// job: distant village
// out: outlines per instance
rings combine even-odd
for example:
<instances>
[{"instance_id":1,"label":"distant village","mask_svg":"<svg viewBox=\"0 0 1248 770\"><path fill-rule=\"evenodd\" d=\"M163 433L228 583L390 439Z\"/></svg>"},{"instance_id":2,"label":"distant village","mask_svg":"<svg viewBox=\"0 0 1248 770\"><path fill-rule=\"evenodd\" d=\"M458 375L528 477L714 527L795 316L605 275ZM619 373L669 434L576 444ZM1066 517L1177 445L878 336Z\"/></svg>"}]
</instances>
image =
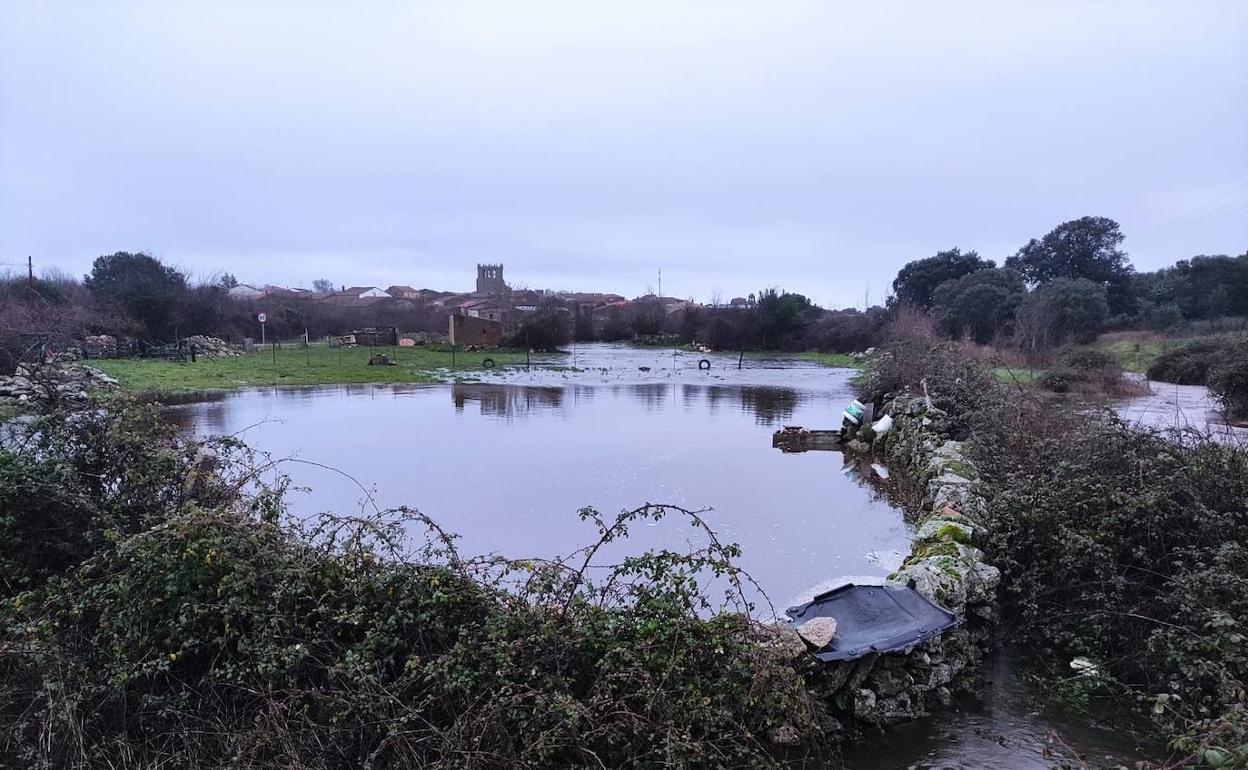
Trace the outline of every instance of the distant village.
<instances>
[{"instance_id":1,"label":"distant village","mask_svg":"<svg viewBox=\"0 0 1248 770\"><path fill-rule=\"evenodd\" d=\"M506 283L503 264L478 264L475 290L467 293L413 287L405 285L377 286L344 286L334 291L239 283L227 290L232 299L242 302L299 298L342 309L420 309L428 311L443 311L448 315L447 336L452 344L494 344L520 326L524 318L546 307L556 306L576 318L588 319L594 327L605 327L619 320L640 305L661 309L668 326L691 309L704 306L688 299L649 294L630 299L614 293L513 289ZM755 296L732 298L724 307L746 309L753 305Z\"/></svg>"}]
</instances>

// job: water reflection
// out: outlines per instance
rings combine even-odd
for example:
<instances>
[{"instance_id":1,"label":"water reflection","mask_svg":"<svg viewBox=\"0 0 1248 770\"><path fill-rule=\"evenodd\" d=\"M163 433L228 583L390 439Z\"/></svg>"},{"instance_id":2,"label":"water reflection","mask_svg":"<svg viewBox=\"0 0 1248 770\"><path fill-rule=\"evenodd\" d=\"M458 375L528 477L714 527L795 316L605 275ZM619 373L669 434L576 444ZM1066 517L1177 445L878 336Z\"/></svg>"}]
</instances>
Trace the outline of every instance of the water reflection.
<instances>
[{"instance_id":1,"label":"water reflection","mask_svg":"<svg viewBox=\"0 0 1248 770\"><path fill-rule=\"evenodd\" d=\"M742 410L753 414L758 424L770 426L788 421L792 418L799 399L797 391L788 388L768 387L742 387L740 391Z\"/></svg>"},{"instance_id":2,"label":"water reflection","mask_svg":"<svg viewBox=\"0 0 1248 770\"><path fill-rule=\"evenodd\" d=\"M836 415L851 393L847 374L823 380L823 392L748 381L757 371L742 374L740 383L651 382L528 386L496 381L408 387L360 386L236 392L216 401L172 407L170 414L189 430L202 434L240 433L249 443L275 457L292 457L334 468L360 481L379 507L411 505L460 535L464 553L500 552L514 557L568 555L595 536L575 513L588 504L608 515L652 501L709 510L708 518L721 539L743 546L743 564L779 606L816 583L843 575L887 575L893 566L881 556L904 550L910 535L901 513L869 485L842 473L840 453L785 454L771 448L772 425L786 420L823 425ZM358 510L364 493L339 474L307 464L283 465L295 485L313 491L289 498L295 515ZM627 551L696 546L699 534L673 520L630 529Z\"/></svg>"},{"instance_id":3,"label":"water reflection","mask_svg":"<svg viewBox=\"0 0 1248 770\"><path fill-rule=\"evenodd\" d=\"M777 426L791 421L799 406L810 401L815 395L790 388L771 386L747 386L647 383L594 387L577 385L564 387L515 385L492 382L459 382L449 388L456 412L474 406L480 414L508 420L523 419L536 414L569 413L581 401L592 398L598 393L640 404L650 413L659 413L676 406L687 412L707 410L714 415L724 401L730 401L744 414L751 415L756 425Z\"/></svg>"},{"instance_id":4,"label":"water reflection","mask_svg":"<svg viewBox=\"0 0 1248 770\"><path fill-rule=\"evenodd\" d=\"M526 416L532 411L557 412L563 407L564 389L552 387L521 387L505 385L474 383L455 383L451 389L452 401L457 412L463 412L466 403L475 404L482 415L512 419L518 416Z\"/></svg>"}]
</instances>

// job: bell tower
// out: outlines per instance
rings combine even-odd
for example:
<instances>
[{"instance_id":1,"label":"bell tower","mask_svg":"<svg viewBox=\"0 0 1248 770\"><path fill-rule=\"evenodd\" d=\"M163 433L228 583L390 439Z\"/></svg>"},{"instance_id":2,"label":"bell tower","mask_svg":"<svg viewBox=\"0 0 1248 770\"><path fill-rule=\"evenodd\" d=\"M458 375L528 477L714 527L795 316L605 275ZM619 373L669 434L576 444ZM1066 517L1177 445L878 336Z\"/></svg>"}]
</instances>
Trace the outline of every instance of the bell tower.
<instances>
[{"instance_id":1,"label":"bell tower","mask_svg":"<svg viewBox=\"0 0 1248 770\"><path fill-rule=\"evenodd\" d=\"M500 264L477 264L476 292L480 294L494 294L505 293L508 289L505 283L503 275L504 265Z\"/></svg>"}]
</instances>

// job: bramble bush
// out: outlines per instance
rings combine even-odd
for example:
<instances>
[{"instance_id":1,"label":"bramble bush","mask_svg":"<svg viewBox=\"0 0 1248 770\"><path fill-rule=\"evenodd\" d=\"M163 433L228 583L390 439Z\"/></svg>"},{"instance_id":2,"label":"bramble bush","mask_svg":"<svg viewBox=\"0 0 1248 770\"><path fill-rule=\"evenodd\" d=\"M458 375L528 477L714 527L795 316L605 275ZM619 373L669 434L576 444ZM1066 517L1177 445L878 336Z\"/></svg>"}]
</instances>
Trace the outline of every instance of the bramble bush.
<instances>
[{"instance_id":1,"label":"bramble bush","mask_svg":"<svg viewBox=\"0 0 1248 770\"><path fill-rule=\"evenodd\" d=\"M1239 344L1228 346L1223 355L1208 371L1208 386L1211 394L1220 401L1228 417L1232 419L1248 419L1248 342L1240 342Z\"/></svg>"},{"instance_id":2,"label":"bramble bush","mask_svg":"<svg viewBox=\"0 0 1248 770\"><path fill-rule=\"evenodd\" d=\"M738 547L720 542L696 512L651 504L610 518L586 508L580 515L598 534L592 545L560 561L463 558L435 522L409 508L295 522L282 516L283 480L269 460L230 445L217 450L213 469L205 467L205 445L178 440L142 407L112 403L105 409L39 418L38 428L0 449L0 464L23 492L3 498L6 533L22 546L5 550L5 567L18 573L0 604L0 765L42 768L134 767L465 768L560 767L773 767L783 764L767 736L779 727L807 751L819 751L822 710L786 657L758 642L764 631L748 618L747 577L732 564ZM601 564L608 545L625 539L631 524L676 516L704 530L706 546L688 553L650 552ZM39 516L18 515L23 496L51 492L61 490L43 505L60 524L50 533ZM45 553L45 539L56 546L57 559L22 558L17 552ZM723 600L713 600L706 580L725 587Z\"/></svg>"},{"instance_id":3,"label":"bramble bush","mask_svg":"<svg viewBox=\"0 0 1248 770\"><path fill-rule=\"evenodd\" d=\"M1111 353L1087 348L1067 348L1059 352L1056 365L1042 373L1036 383L1046 390L1057 393L1074 392L1115 396L1137 395L1148 390L1146 384L1128 380L1124 375L1124 370Z\"/></svg>"},{"instance_id":4,"label":"bramble bush","mask_svg":"<svg viewBox=\"0 0 1248 770\"><path fill-rule=\"evenodd\" d=\"M909 371L889 364L890 387L943 381L948 389L937 403L956 419L978 468L987 505L985 552L1003 574L1001 600L1009 634L1037 652L1037 664L1060 671L1074 655L1097 661L1103 691L1118 694L1153 719L1186 764L1215 767L1248 767L1248 540L1248 447L1222 444L1196 433L1164 434L1133 428L1108 411L1089 406L1074 409L963 373L968 363L953 350L933 347L920 337L894 343L880 361L908 361Z\"/></svg>"}]
</instances>

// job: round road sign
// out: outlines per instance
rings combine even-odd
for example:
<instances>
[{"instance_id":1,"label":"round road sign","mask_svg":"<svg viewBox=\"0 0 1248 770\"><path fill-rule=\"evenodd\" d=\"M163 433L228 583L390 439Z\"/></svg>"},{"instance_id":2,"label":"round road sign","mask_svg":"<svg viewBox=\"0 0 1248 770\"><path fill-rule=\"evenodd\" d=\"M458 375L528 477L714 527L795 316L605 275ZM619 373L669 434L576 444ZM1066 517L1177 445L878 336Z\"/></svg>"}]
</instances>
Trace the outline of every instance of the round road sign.
<instances>
[{"instance_id":1,"label":"round road sign","mask_svg":"<svg viewBox=\"0 0 1248 770\"><path fill-rule=\"evenodd\" d=\"M257 317L259 322L262 324L267 322L267 314L263 312L260 312Z\"/></svg>"}]
</instances>

